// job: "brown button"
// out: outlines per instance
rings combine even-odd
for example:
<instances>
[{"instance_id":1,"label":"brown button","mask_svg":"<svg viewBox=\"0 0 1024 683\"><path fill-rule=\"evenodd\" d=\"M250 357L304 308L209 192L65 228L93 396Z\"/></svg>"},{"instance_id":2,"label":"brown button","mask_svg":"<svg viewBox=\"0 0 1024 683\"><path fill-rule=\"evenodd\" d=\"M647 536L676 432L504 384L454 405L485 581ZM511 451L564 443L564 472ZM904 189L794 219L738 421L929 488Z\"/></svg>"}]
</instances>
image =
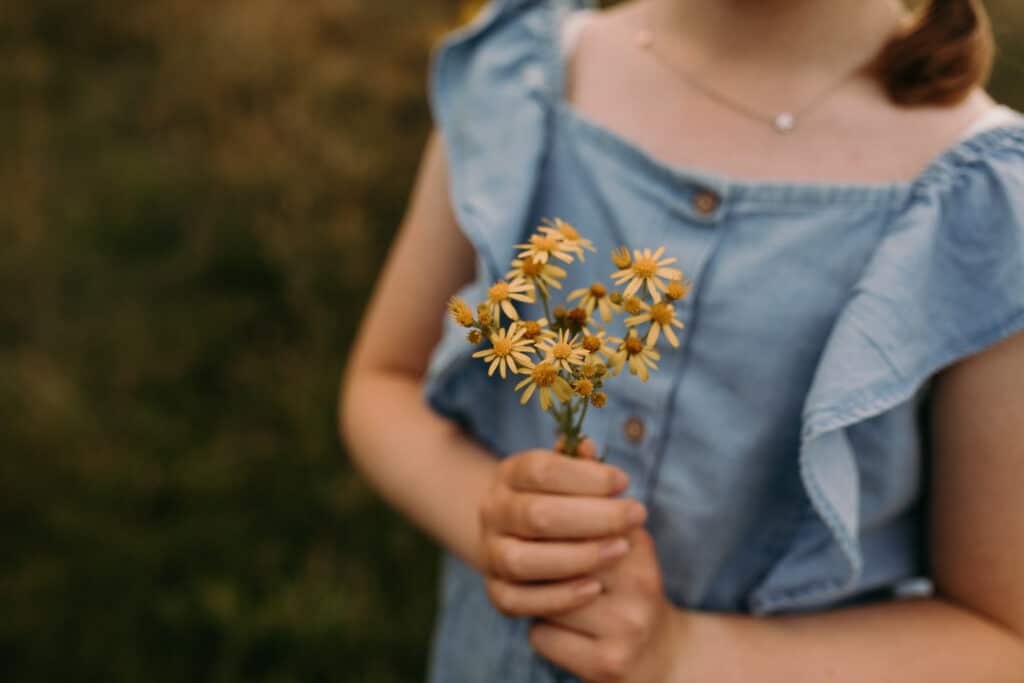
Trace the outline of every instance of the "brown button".
<instances>
[{"instance_id":1,"label":"brown button","mask_svg":"<svg viewBox=\"0 0 1024 683\"><path fill-rule=\"evenodd\" d=\"M719 195L712 191L708 190L697 190L693 196L693 205L697 212L703 215L707 215L715 211L720 204L720 199Z\"/></svg>"},{"instance_id":2,"label":"brown button","mask_svg":"<svg viewBox=\"0 0 1024 683\"><path fill-rule=\"evenodd\" d=\"M637 417L629 417L624 423L623 427L626 438L633 443L638 443L643 440L645 432L645 426L643 421Z\"/></svg>"}]
</instances>

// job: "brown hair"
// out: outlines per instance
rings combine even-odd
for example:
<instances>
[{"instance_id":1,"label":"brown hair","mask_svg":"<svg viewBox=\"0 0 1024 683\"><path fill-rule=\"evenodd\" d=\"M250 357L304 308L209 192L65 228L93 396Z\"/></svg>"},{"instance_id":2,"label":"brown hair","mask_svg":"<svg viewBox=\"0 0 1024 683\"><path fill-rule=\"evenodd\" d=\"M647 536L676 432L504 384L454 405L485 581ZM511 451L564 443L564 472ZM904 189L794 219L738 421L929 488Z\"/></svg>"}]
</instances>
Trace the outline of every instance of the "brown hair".
<instances>
[{"instance_id":1,"label":"brown hair","mask_svg":"<svg viewBox=\"0 0 1024 683\"><path fill-rule=\"evenodd\" d=\"M923 7L919 8L913 22L902 32L893 37L883 48L873 63L872 68L893 102L903 105L950 105L961 101L978 85L984 85L990 76L994 54L994 39L988 15L980 0L929 0Z\"/></svg>"}]
</instances>

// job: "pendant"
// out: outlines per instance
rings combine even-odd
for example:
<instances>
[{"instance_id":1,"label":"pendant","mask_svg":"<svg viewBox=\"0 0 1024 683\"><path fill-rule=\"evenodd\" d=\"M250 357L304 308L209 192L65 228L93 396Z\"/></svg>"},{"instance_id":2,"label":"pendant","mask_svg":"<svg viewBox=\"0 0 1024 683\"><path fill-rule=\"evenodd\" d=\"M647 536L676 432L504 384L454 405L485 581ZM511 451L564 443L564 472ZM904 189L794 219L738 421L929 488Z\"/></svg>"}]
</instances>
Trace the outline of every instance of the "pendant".
<instances>
[{"instance_id":1,"label":"pendant","mask_svg":"<svg viewBox=\"0 0 1024 683\"><path fill-rule=\"evenodd\" d=\"M788 112L781 112L774 118L773 125L778 133L783 134L792 131L795 127L796 123L796 119L794 115Z\"/></svg>"}]
</instances>

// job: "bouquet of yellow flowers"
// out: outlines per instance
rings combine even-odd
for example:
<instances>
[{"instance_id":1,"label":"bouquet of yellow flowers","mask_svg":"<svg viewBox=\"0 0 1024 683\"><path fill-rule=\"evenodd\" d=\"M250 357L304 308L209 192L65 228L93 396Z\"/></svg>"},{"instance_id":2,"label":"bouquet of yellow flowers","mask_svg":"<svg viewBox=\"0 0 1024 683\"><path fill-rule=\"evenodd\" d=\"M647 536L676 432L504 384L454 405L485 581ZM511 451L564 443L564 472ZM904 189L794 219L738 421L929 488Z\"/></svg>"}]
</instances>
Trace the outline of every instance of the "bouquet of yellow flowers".
<instances>
[{"instance_id":1,"label":"bouquet of yellow flowers","mask_svg":"<svg viewBox=\"0 0 1024 683\"><path fill-rule=\"evenodd\" d=\"M655 347L662 333L674 348L680 345L675 329L683 329L672 303L686 297L692 288L679 269L671 267L676 258L663 258L664 248L628 251L624 246L612 252L611 259L617 269L610 277L619 291L597 282L568 294L565 304L552 306L552 290L560 290L568 272L560 265L584 260L585 251L597 252L593 244L566 221L545 219L527 243L516 245L520 250L505 278L490 286L487 299L473 309L460 297L453 297L447 306L456 323L470 329L466 338L473 346L486 342L491 345L472 354L489 364L488 375L498 372L502 378L523 375L514 388L522 393L521 404L536 396L543 410L554 416L563 453L575 457L583 438L582 427L589 407L602 408L608 400L603 388L610 376L617 376L624 366L645 382L661 357ZM535 319L521 319L516 304L535 303L539 294L545 316ZM628 333L622 338L610 337L598 319L606 325L621 314Z\"/></svg>"}]
</instances>

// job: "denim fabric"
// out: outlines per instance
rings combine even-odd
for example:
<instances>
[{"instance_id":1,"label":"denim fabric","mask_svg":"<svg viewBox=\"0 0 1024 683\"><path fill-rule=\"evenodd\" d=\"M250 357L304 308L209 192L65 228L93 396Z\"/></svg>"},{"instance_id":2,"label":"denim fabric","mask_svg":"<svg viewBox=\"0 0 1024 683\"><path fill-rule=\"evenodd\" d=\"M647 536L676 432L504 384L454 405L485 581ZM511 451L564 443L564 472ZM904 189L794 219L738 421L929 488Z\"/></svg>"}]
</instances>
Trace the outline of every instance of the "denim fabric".
<instances>
[{"instance_id":1,"label":"denim fabric","mask_svg":"<svg viewBox=\"0 0 1024 683\"><path fill-rule=\"evenodd\" d=\"M646 384L625 373L609 384L609 406L589 414L585 428L610 462L631 474L629 495L646 502L669 597L675 604L697 609L767 614L820 609L917 590L927 577L921 535L923 471L928 455L921 416L935 372L1024 327L1024 115L974 134L947 149L911 182L871 184L743 181L662 162L575 110L562 97L564 67L558 31L569 12L592 5L584 0L505 0L491 3L472 24L449 35L435 50L430 71L430 102L449 157L452 205L479 258L477 279L459 293L472 303L480 301L542 217L561 217L578 227L602 252L571 268L565 292L609 277L611 248L664 245L696 287L678 311L685 325L682 348L663 347L660 368ZM442 600L434 643L431 679L444 683L501 680L505 683L552 680L549 669L527 643L528 621L502 617L489 605L480 576L450 555L444 557ZM458 327L448 321L430 366L424 394L434 409L456 421L499 456L553 442L552 421L535 406L520 407L511 383L488 377ZM694 195L710 189L722 200L709 214L695 209ZM623 426L630 419L643 421L642 439L630 439Z\"/></svg>"}]
</instances>

